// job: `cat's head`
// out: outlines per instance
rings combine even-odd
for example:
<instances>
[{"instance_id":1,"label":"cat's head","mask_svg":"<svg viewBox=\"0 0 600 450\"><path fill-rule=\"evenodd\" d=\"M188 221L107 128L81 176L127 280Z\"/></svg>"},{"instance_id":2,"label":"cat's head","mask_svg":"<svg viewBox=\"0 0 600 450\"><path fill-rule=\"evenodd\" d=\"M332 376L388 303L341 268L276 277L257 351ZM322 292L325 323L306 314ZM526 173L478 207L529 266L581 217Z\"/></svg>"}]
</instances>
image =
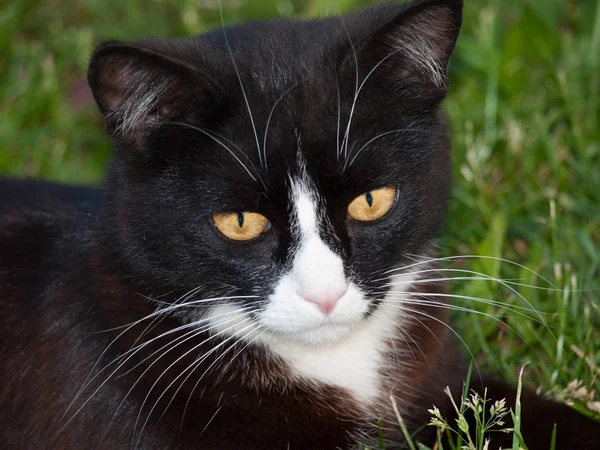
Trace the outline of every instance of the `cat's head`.
<instances>
[{"instance_id":1,"label":"cat's head","mask_svg":"<svg viewBox=\"0 0 600 450\"><path fill-rule=\"evenodd\" d=\"M249 330L258 325L270 333L310 343L326 342L345 334L379 308L397 273L389 270L414 262L413 256L426 254L445 212L451 172L448 137L439 107L447 88L447 67L461 24L462 0L427 0L402 5L384 4L357 14L303 22L283 20L219 29L199 37L167 41L147 39L132 44L106 43L97 49L90 62L89 81L118 155L109 175L114 230L112 246L120 251L130 274L145 284L148 292L186 294L179 302L192 302L195 307L175 309L189 319L207 315L227 329L234 316L247 319Z\"/></svg>"}]
</instances>

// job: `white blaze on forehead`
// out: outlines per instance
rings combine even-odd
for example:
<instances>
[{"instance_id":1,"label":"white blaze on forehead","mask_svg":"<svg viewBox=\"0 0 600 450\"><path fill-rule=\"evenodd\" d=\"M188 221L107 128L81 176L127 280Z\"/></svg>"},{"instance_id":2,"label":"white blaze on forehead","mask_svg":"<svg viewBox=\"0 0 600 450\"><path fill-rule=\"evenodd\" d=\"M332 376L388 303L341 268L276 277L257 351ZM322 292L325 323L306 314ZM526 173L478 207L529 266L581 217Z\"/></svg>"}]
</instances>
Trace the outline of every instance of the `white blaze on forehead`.
<instances>
[{"instance_id":1,"label":"white blaze on forehead","mask_svg":"<svg viewBox=\"0 0 600 450\"><path fill-rule=\"evenodd\" d=\"M305 236L317 233L317 201L315 193L311 190L306 181L292 183L292 201L297 223L296 223L298 231L301 235Z\"/></svg>"},{"instance_id":2,"label":"white blaze on forehead","mask_svg":"<svg viewBox=\"0 0 600 450\"><path fill-rule=\"evenodd\" d=\"M300 181L295 181L292 185L291 199L295 216L292 231L298 243L298 248L292 264L292 273L297 284L298 293L305 298L345 292L347 286L342 258L336 254L324 243L319 234L319 216L318 212L319 204L318 196L305 175Z\"/></svg>"}]
</instances>

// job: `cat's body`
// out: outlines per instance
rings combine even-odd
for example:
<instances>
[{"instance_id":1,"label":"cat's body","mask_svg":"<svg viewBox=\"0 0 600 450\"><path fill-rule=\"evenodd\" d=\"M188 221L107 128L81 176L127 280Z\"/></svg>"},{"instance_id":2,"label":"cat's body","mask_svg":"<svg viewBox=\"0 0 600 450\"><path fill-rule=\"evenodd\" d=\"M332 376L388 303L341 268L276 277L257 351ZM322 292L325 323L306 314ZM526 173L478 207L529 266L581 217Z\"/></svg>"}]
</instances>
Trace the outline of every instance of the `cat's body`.
<instances>
[{"instance_id":1,"label":"cat's body","mask_svg":"<svg viewBox=\"0 0 600 450\"><path fill-rule=\"evenodd\" d=\"M109 346L123 328L156 310L138 294L144 287L119 277L117 265L106 261L94 235L99 232L96 206L99 192L88 191L89 198L82 198L78 187L70 191L61 186L47 195L48 185L33 184L33 191L39 187L37 199L30 196L32 189L21 182L1 182L19 203L18 208L9 207L2 220L2 253L0 263L5 303L0 341L10 345L2 348L2 363L12 376L6 379L0 392L2 433L10 448L76 448L130 448L137 416L150 389L163 370L204 339L199 337L180 346L141 378L153 358L116 382L110 381L92 397L93 393L117 366L111 366L86 389L67 415L62 416L89 376L130 349L151 319ZM299 379L296 373L261 350L237 347L234 353L240 352L229 368L230 358L217 359L222 353L215 353L188 379L166 414L158 420L180 383L170 387L146 427L138 444L143 448L216 448L239 449L292 448L352 448L353 437L374 439L377 435L379 416L387 415L391 425L389 394L397 389L398 402L410 398L416 409L407 417L412 424L425 423L432 401L441 406L447 402L438 393L449 383L459 391L464 368L444 328L435 322L427 324L442 342L432 341L433 349L417 348L416 342L430 341L417 330L411 352L427 351L430 367L419 358L420 373L408 376L396 362L380 358L367 333L353 334L351 339L331 348L314 348L314 355L305 355L308 362L319 360L318 372L364 391L365 398L375 395L369 408L337 386L317 383L315 379ZM175 377L194 361L186 357L155 386L146 406L151 408ZM141 350L120 371L125 372L166 344L160 341ZM181 325L176 320L166 318L144 338L144 342ZM214 339L196 350L197 355L205 354L225 340ZM373 367L382 371L380 380L372 379L370 384L361 383L361 374L371 376ZM89 402L59 434L59 430L89 398ZM198 378L216 361L216 365L202 377L202 385L195 386ZM93 368L105 349L110 348L97 368ZM410 387L397 383L405 377L410 381ZM141 414L138 428L144 424L146 414ZM455 372L454 382L446 375ZM43 420L31 420L39 413ZM377 382L382 385L371 395ZM399 345L407 345L398 335ZM393 434L388 439L402 440ZM128 393L137 380L136 389ZM370 326L365 331L378 331Z\"/></svg>"},{"instance_id":2,"label":"cat's body","mask_svg":"<svg viewBox=\"0 0 600 450\"><path fill-rule=\"evenodd\" d=\"M407 6L384 5L358 15L300 23L284 21L219 30L194 39L103 45L91 59L89 81L118 154L110 170L105 192L0 180L0 287L2 291L0 429L4 448L285 449L353 449L379 439L379 419L388 448L402 448L404 443L389 396L393 396L410 431L432 446L435 429L426 426L433 403L449 418L453 412L442 390L447 386L459 396L467 366L456 347L444 304L445 287L434 270L432 239L442 222L449 191L449 145L439 105L446 92L446 67L460 27L461 1L417 1ZM548 448L553 423L559 423L559 448L593 449L600 436L600 426L565 407L533 397L524 403L525 437L531 450ZM493 398L514 398L513 390L491 380L483 380ZM509 438L499 434L493 445L510 445Z\"/></svg>"}]
</instances>

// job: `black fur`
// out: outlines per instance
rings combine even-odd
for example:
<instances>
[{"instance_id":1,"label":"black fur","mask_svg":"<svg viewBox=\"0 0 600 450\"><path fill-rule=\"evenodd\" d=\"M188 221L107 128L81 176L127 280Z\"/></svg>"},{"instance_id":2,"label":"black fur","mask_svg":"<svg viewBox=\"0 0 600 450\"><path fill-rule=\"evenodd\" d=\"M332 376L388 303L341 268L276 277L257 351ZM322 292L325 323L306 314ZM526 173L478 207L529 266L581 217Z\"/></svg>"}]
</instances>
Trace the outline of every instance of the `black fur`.
<instances>
[{"instance_id":1,"label":"black fur","mask_svg":"<svg viewBox=\"0 0 600 450\"><path fill-rule=\"evenodd\" d=\"M410 261L405 254L427 254L446 210L450 184L450 147L439 105L446 94L447 66L461 25L461 0L419 0L403 5L384 4L354 15L301 22L284 20L220 29L191 39L145 40L134 43L109 42L96 49L90 62L89 81L116 152L103 190L76 188L29 181L0 181L0 289L2 293L0 421L3 449L67 448L236 449L355 448L355 437L377 438L374 416L342 389L305 383L290 377L290 369L259 346L235 347L235 360L210 352L225 340L204 335L185 340L176 328L203 314L192 307L126 328L154 312L157 301L171 303L195 288L194 299L228 295L268 297L279 274L289 263L296 242L290 229L289 178L300 170L300 160L317 187L327 220L320 232L324 241L343 259L348 276L369 294L375 311L384 286L381 271ZM441 390L448 384L458 394L467 369L443 323L448 319L441 309L422 307L435 319L422 321L439 339L414 323L410 331L424 358L401 373L405 384L393 387L393 394L406 403L406 421L415 433L429 420L427 410L434 402L448 416L452 412ZM600 438L600 426L567 408L526 394L523 431L530 450L548 449L553 424L559 421L559 448L593 449ZM214 211L257 211L269 218L272 228L251 243L229 242L216 230L211 218ZM396 186L400 195L392 212L369 225L348 219L346 207L359 194L386 185ZM390 426L385 436L390 448L402 448L403 439L390 408L382 402L380 414ZM514 398L513 389L491 380L484 380L494 398ZM428 43L429 64L421 64L411 46L422 40ZM210 354L188 377L179 377L199 354ZM155 354L169 342L181 342L155 364ZM365 82L354 106L357 78ZM418 435L431 444L431 428ZM350 119L348 146L341 145ZM137 353L128 352L133 346L146 343Z\"/></svg>"}]
</instances>

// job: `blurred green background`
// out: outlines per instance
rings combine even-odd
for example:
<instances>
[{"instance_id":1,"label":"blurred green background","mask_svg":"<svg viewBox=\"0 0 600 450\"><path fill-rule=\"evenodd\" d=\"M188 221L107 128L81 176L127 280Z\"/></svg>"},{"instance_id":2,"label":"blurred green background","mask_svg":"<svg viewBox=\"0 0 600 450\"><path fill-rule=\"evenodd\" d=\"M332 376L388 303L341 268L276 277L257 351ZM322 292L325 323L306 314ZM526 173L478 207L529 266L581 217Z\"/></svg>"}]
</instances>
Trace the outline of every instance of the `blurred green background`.
<instances>
[{"instance_id":1,"label":"blurred green background","mask_svg":"<svg viewBox=\"0 0 600 450\"><path fill-rule=\"evenodd\" d=\"M480 272L518 284L485 281L466 272L446 272L455 279L456 303L480 313L456 313L456 327L480 366L514 381L519 366L529 360L527 382L555 395L577 397L567 385L577 379L589 390L600 389L596 376L600 362L600 280L600 3L592 0L467 0L463 30L451 66L451 88L445 108L450 118L455 160L455 184L452 210L440 243L442 255L484 255L507 260L465 257L452 261L454 269ZM173 37L199 33L219 25L219 7L216 0L45 0L19 0L0 7L0 175L37 177L85 184L100 184L111 150L99 116L85 86L85 72L91 49L103 39L134 39L144 36ZM353 10L375 3L367 0L222 0L225 23L282 16L305 17ZM575 404L600 409L591 395ZM529 269L543 276L560 289L554 289Z\"/></svg>"}]
</instances>

